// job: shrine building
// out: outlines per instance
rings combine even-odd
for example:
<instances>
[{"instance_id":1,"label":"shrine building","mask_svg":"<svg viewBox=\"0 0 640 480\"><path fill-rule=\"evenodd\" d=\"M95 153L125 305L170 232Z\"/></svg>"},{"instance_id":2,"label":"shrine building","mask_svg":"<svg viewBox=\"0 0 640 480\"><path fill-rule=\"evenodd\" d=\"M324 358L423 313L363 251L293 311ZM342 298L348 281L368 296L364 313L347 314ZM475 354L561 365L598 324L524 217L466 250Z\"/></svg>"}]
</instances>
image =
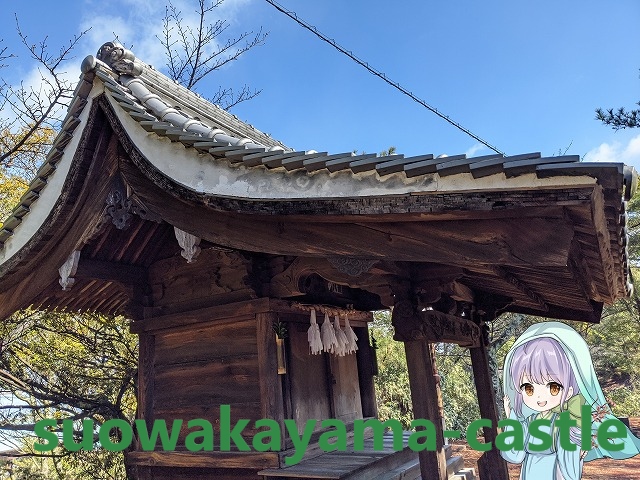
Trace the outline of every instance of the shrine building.
<instances>
[{"instance_id":1,"label":"shrine building","mask_svg":"<svg viewBox=\"0 0 640 480\"><path fill-rule=\"evenodd\" d=\"M0 319L26 308L124 315L139 338L138 417L147 421L219 417L220 405L230 405L232 419L293 419L302 427L308 419L340 419L351 430L355 420L378 417L373 379L377 366L367 327L375 310L391 309L396 341L404 342L415 417L432 420L437 428L437 450L417 453L410 450L324 453L315 443L323 431L318 428L301 463L290 467L283 463L294 447L286 435L277 451L147 452L136 446L125 458L139 479L416 479L474 479L443 440L443 410L435 363L434 343L453 342L470 350L481 416L497 423L496 401L487 359L487 329L498 314L510 312L597 323L604 306L631 294L626 206L636 187L636 172L620 163L582 163L578 156L542 157L538 152L511 156L411 156L295 151L164 76L117 43L108 43L82 63L82 74L61 129L41 169L0 231ZM349 351L313 353L309 331L314 319L320 329L326 320L350 338ZM508 480L506 465L495 449L484 453L477 466L484 480ZM496 428L484 430L485 441L494 440ZM257 430L243 431L249 441Z\"/></svg>"}]
</instances>

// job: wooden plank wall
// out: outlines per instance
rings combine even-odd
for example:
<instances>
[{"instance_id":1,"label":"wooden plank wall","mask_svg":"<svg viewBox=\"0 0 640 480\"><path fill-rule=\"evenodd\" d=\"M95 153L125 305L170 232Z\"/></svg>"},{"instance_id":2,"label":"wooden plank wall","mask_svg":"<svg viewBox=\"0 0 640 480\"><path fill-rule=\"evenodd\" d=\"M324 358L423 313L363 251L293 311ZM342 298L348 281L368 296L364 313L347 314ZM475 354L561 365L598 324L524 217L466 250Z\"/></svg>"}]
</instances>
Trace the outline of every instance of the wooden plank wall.
<instances>
[{"instance_id":1,"label":"wooden plank wall","mask_svg":"<svg viewBox=\"0 0 640 480\"><path fill-rule=\"evenodd\" d=\"M307 337L308 323L289 323L289 372L290 398L292 406L292 417L296 422L300 434L304 430L305 422L310 419L321 420L331 418L332 414L332 408L329 395L330 389L325 354L315 355L310 355ZM318 421L316 431L320 428Z\"/></svg>"},{"instance_id":2,"label":"wooden plank wall","mask_svg":"<svg viewBox=\"0 0 640 480\"><path fill-rule=\"evenodd\" d=\"M251 315L237 319L234 323L208 324L192 328L156 332L154 368L155 372L154 387L154 418L168 420L201 418L208 419L214 425L215 445L219 445L217 436L219 432L219 404L230 404L232 423L241 418L251 419L250 426L262 416L259 381L258 356L255 316ZM244 430L245 438L251 438L255 431L248 428ZM181 444L184 440L187 430L185 425L179 439Z\"/></svg>"},{"instance_id":3,"label":"wooden plank wall","mask_svg":"<svg viewBox=\"0 0 640 480\"><path fill-rule=\"evenodd\" d=\"M260 418L274 418L282 423L285 418L294 418L302 428L308 419L340 418L346 422L363 417L357 356L334 357L327 354L310 355L307 334L309 322L307 313L298 313L295 308L285 302L262 299L231 304L205 307L157 317L151 316L137 322L133 330L141 335L141 355L149 359L144 362L142 414L151 419L165 419L169 424L176 419L186 421L179 435L178 448L182 445L189 430L186 423L189 419L202 418L210 420L214 428L214 453L189 457L188 452L133 452L128 461L137 468L139 479L257 479L256 469L277 466L278 453L270 453L268 458L250 458L238 453L246 463L236 464L219 453L219 405L230 404L232 423L244 418L251 420L242 433L249 444L256 430L251 427ZM288 328L287 345L288 375L278 375L273 324L283 320ZM362 314L352 322L367 344L366 322L367 315ZM283 437L283 449L287 449L289 440Z\"/></svg>"},{"instance_id":4,"label":"wooden plank wall","mask_svg":"<svg viewBox=\"0 0 640 480\"><path fill-rule=\"evenodd\" d=\"M149 269L149 275L152 291L152 301L157 313L165 314L188 311L212 305L218 305L252 299L256 298L256 292L248 285L251 262L240 254L235 252L223 252L210 248L204 248L195 261L188 264L184 258L176 256L157 261Z\"/></svg>"},{"instance_id":5,"label":"wooden plank wall","mask_svg":"<svg viewBox=\"0 0 640 480\"><path fill-rule=\"evenodd\" d=\"M357 359L356 355L353 354L340 357L331 355L330 358L331 371L334 383L333 386L333 395L334 417L332 417L347 423L362 418L362 404L360 394L360 388L358 378L358 372Z\"/></svg>"}]
</instances>

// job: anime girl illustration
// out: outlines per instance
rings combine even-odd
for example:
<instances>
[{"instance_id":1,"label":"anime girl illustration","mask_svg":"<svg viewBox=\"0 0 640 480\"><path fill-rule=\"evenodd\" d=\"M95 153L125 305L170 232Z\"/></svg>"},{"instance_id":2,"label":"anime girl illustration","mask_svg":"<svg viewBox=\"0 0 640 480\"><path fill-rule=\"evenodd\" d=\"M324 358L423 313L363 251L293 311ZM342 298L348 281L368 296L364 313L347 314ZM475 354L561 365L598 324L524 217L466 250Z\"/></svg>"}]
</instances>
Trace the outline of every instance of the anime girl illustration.
<instances>
[{"instance_id":1,"label":"anime girl illustration","mask_svg":"<svg viewBox=\"0 0 640 480\"><path fill-rule=\"evenodd\" d=\"M624 438L615 439L620 450L612 451L598 444L597 433L598 426L606 420L615 419L605 398L596 376L587 344L577 332L569 326L558 322L545 322L531 326L518 338L505 358L503 377L505 411L508 417L517 421L522 425L524 434L524 449L501 451L503 458L511 463L523 463L519 480L580 480L582 473L583 463L603 457L618 459L630 458L640 453L640 441L628 429ZM528 427L535 419L548 419L551 425L545 429L553 440L551 447L543 451L533 451L528 445L537 441L528 434ZM558 439L558 428L554 423L560 413L568 411L572 419L576 420L578 427L572 427L569 432L570 441L578 447L573 451L563 449ZM580 425L581 409L583 405L591 406L591 450L581 450Z\"/></svg>"}]
</instances>

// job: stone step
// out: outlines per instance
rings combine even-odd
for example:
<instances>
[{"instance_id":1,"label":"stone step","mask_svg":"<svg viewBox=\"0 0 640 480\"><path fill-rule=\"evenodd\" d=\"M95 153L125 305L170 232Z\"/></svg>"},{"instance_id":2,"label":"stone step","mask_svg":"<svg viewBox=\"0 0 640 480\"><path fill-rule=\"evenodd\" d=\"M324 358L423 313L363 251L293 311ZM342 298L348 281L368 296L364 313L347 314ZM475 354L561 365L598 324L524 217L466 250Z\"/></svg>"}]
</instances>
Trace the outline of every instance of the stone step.
<instances>
[{"instance_id":1,"label":"stone step","mask_svg":"<svg viewBox=\"0 0 640 480\"><path fill-rule=\"evenodd\" d=\"M453 475L459 471L460 469L464 468L464 461L463 457L458 456L454 456L447 459L446 464L447 475L449 476Z\"/></svg>"},{"instance_id":2,"label":"stone step","mask_svg":"<svg viewBox=\"0 0 640 480\"><path fill-rule=\"evenodd\" d=\"M452 446L448 444L445 444L443 447L445 451L445 457L447 460L452 457L453 450Z\"/></svg>"},{"instance_id":3,"label":"stone step","mask_svg":"<svg viewBox=\"0 0 640 480\"><path fill-rule=\"evenodd\" d=\"M472 468L463 468L457 472L453 475L449 476L449 480L476 480L475 470Z\"/></svg>"}]
</instances>

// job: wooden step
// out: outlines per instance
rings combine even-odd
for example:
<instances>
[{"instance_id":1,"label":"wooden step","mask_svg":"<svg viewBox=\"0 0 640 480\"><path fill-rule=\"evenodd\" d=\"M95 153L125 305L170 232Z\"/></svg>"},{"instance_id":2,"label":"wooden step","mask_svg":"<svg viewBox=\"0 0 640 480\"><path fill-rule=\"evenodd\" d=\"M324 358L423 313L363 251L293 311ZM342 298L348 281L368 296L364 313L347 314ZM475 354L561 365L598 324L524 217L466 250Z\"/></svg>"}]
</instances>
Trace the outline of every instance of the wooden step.
<instances>
[{"instance_id":1,"label":"wooden step","mask_svg":"<svg viewBox=\"0 0 640 480\"><path fill-rule=\"evenodd\" d=\"M415 459L380 475L373 478L370 480L421 480L421 477L419 461Z\"/></svg>"},{"instance_id":2,"label":"wooden step","mask_svg":"<svg viewBox=\"0 0 640 480\"><path fill-rule=\"evenodd\" d=\"M403 436L405 448L397 452L393 450L392 434L384 434L384 451L377 451L373 449L373 439L365 439L365 450L360 452L349 451L323 453L317 456L305 459L296 465L289 467L262 470L259 474L266 480L295 479L356 480L420 480L420 468L418 458L418 454L407 447L407 440L412 432L405 432ZM450 478L464 467L462 457L452 456L452 449L450 445L444 445L447 466L447 473ZM456 480L465 477L455 477Z\"/></svg>"},{"instance_id":3,"label":"wooden step","mask_svg":"<svg viewBox=\"0 0 640 480\"><path fill-rule=\"evenodd\" d=\"M345 452L334 452L324 453L314 457L305 459L296 465L277 469L267 469L260 471L258 475L263 475L265 480L273 480L281 478L291 478L302 479L307 478L345 480L369 480L399 468L403 465L417 462L418 454L407 447L407 441L412 432L405 432L403 436L404 449L394 452L393 445L393 436L388 433L384 435L383 440L384 450L374 450L373 439L366 439L364 443L364 451L354 452L350 445Z\"/></svg>"}]
</instances>

